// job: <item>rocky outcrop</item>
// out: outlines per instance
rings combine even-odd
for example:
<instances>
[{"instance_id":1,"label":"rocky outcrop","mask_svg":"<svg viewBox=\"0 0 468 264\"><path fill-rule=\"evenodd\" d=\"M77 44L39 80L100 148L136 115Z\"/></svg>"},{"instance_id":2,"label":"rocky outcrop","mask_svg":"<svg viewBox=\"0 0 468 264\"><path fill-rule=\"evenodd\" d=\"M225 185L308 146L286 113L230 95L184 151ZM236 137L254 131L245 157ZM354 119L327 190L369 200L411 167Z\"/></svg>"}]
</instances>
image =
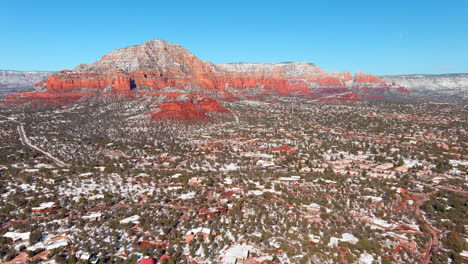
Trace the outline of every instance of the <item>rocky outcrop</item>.
<instances>
[{"instance_id":1,"label":"rocky outcrop","mask_svg":"<svg viewBox=\"0 0 468 264\"><path fill-rule=\"evenodd\" d=\"M385 81L381 80L380 77L359 71L359 72L356 73L354 77L354 81L358 83L363 83L380 84L384 85L386 84Z\"/></svg>"},{"instance_id":2,"label":"rocky outcrop","mask_svg":"<svg viewBox=\"0 0 468 264\"><path fill-rule=\"evenodd\" d=\"M106 75L95 73L78 73L70 71L64 71L53 75L48 78L45 84L48 91L71 91L78 88L99 89L103 89L112 84L114 78L110 75Z\"/></svg>"},{"instance_id":3,"label":"rocky outcrop","mask_svg":"<svg viewBox=\"0 0 468 264\"><path fill-rule=\"evenodd\" d=\"M164 119L189 121L187 120L204 120L208 118L207 112L208 113L216 112L220 113L224 113L229 112L220 103L206 96L200 95L192 95L190 99L182 101L167 101L162 103L157 107L158 111L152 115L152 119L164 120Z\"/></svg>"},{"instance_id":4,"label":"rocky outcrop","mask_svg":"<svg viewBox=\"0 0 468 264\"><path fill-rule=\"evenodd\" d=\"M354 77L348 71L328 73L314 64L302 62L280 63L239 63L215 64L201 60L182 46L157 39L138 45L114 50L92 64L82 64L71 70L65 70L51 76L45 81L40 82L36 85L42 90L42 94L37 94L37 101L42 101L46 98L53 101L69 101L83 95L114 92L119 93L135 93L141 96L157 97L158 102L152 115L152 119L205 119L211 113L227 111L222 105L207 94L215 95L218 100L233 101L242 98L255 100L267 96L297 96L324 102L353 102L361 100L360 93L369 95L407 92L394 83L388 84L377 76L361 72L356 73ZM22 102L26 100L34 100L35 93L8 97L10 101L18 100ZM166 89L174 89L178 92L167 93ZM373 96L362 96L367 99ZM252 88L256 91L253 95Z\"/></svg>"},{"instance_id":5,"label":"rocky outcrop","mask_svg":"<svg viewBox=\"0 0 468 264\"><path fill-rule=\"evenodd\" d=\"M365 87L370 90L389 92L393 87L378 77L370 74L358 72L353 78L349 72L329 73L314 64L301 62L285 63L244 63L214 64L202 61L182 46L160 40L151 40L143 44L117 49L104 56L100 60L88 65L80 65L71 71L63 71L50 77L43 86L48 90L61 91L71 90L79 88L102 89L109 87L118 90L129 90L135 88L158 90L167 87L172 87L184 89L197 87L207 90L225 90L229 88L239 89L252 88L273 89L281 95L286 96L296 92L303 92L326 88L339 88L358 89Z\"/></svg>"}]
</instances>

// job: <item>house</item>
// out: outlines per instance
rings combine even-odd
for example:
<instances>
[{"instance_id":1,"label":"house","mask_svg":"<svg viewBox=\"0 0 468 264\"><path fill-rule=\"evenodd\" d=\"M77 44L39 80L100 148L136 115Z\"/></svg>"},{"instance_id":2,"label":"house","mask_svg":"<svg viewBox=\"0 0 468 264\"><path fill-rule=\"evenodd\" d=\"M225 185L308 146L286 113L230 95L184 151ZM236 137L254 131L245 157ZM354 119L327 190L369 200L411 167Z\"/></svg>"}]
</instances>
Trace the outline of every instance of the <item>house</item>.
<instances>
[{"instance_id":1,"label":"house","mask_svg":"<svg viewBox=\"0 0 468 264\"><path fill-rule=\"evenodd\" d=\"M95 255L97 254L92 254L86 252L82 253L78 260L82 260L86 262L87 263L94 264L98 262L99 260L99 256Z\"/></svg>"},{"instance_id":2,"label":"house","mask_svg":"<svg viewBox=\"0 0 468 264\"><path fill-rule=\"evenodd\" d=\"M330 241L328 244L329 247L333 247L339 243L340 241L344 242L348 242L352 244L355 244L360 240L353 235L354 234L347 233L343 233L342 236L342 238L331 237Z\"/></svg>"},{"instance_id":3,"label":"house","mask_svg":"<svg viewBox=\"0 0 468 264\"><path fill-rule=\"evenodd\" d=\"M359 259L358 262L360 264L370 264L374 263L374 257L370 254L366 253L362 253L364 254L361 254Z\"/></svg>"},{"instance_id":4,"label":"house","mask_svg":"<svg viewBox=\"0 0 468 264\"><path fill-rule=\"evenodd\" d=\"M303 207L307 209L309 213L314 214L319 214L321 209L321 206L315 203L312 203L308 205L303 205Z\"/></svg>"},{"instance_id":5,"label":"house","mask_svg":"<svg viewBox=\"0 0 468 264\"><path fill-rule=\"evenodd\" d=\"M283 181L298 181L302 178L299 176L292 176L290 177L280 177L280 180Z\"/></svg>"},{"instance_id":6,"label":"house","mask_svg":"<svg viewBox=\"0 0 468 264\"><path fill-rule=\"evenodd\" d=\"M223 182L225 185L230 186L233 184L233 180L230 178L225 178Z\"/></svg>"},{"instance_id":7,"label":"house","mask_svg":"<svg viewBox=\"0 0 468 264\"><path fill-rule=\"evenodd\" d=\"M385 163L380 165L379 165L374 168L375 171L379 173L384 173L393 168L394 167L393 163Z\"/></svg>"},{"instance_id":8,"label":"house","mask_svg":"<svg viewBox=\"0 0 468 264\"><path fill-rule=\"evenodd\" d=\"M100 221L102 217L102 214L99 212L94 212L96 213L92 213L88 215L82 216L82 219L86 220L95 221Z\"/></svg>"},{"instance_id":9,"label":"house","mask_svg":"<svg viewBox=\"0 0 468 264\"><path fill-rule=\"evenodd\" d=\"M382 197L370 196L363 196L364 199L369 200L373 203L380 203L384 200L383 199Z\"/></svg>"},{"instance_id":10,"label":"house","mask_svg":"<svg viewBox=\"0 0 468 264\"><path fill-rule=\"evenodd\" d=\"M47 250L50 250L71 245L72 243L71 239L65 236L58 236L60 237L50 238L46 238L44 242L40 242L34 245L27 248L30 251L34 251L43 248Z\"/></svg>"},{"instance_id":11,"label":"house","mask_svg":"<svg viewBox=\"0 0 468 264\"><path fill-rule=\"evenodd\" d=\"M31 208L32 212L43 212L48 211L55 207L56 203L54 202L44 202L46 203L41 203L39 207L35 207Z\"/></svg>"},{"instance_id":12,"label":"house","mask_svg":"<svg viewBox=\"0 0 468 264\"><path fill-rule=\"evenodd\" d=\"M212 218L218 216L220 216L228 211L227 208L221 207L217 207L215 208L209 208L205 209L205 208L199 210L198 220L199 219Z\"/></svg>"},{"instance_id":13,"label":"house","mask_svg":"<svg viewBox=\"0 0 468 264\"><path fill-rule=\"evenodd\" d=\"M164 241L151 241L153 242L145 241L139 241L138 244L140 247L145 248L159 248L166 249L167 245L168 244Z\"/></svg>"},{"instance_id":14,"label":"house","mask_svg":"<svg viewBox=\"0 0 468 264\"><path fill-rule=\"evenodd\" d=\"M468 251L466 250L465 250L461 252L460 255L463 259L464 261L468 261Z\"/></svg>"},{"instance_id":15,"label":"house","mask_svg":"<svg viewBox=\"0 0 468 264\"><path fill-rule=\"evenodd\" d=\"M30 232L26 232L22 233L18 232L8 232L4 234L3 237L9 238L13 240L13 242L20 241L20 240L24 241L29 240Z\"/></svg>"},{"instance_id":16,"label":"house","mask_svg":"<svg viewBox=\"0 0 468 264\"><path fill-rule=\"evenodd\" d=\"M139 263L142 264L154 264L156 263L153 258L149 257L144 257L146 258L142 258Z\"/></svg>"},{"instance_id":17,"label":"house","mask_svg":"<svg viewBox=\"0 0 468 264\"><path fill-rule=\"evenodd\" d=\"M282 152L284 151L288 153L295 153L298 151L295 149L293 149L288 146L281 146L283 147L279 147L271 149L271 152L276 153Z\"/></svg>"},{"instance_id":18,"label":"house","mask_svg":"<svg viewBox=\"0 0 468 264\"><path fill-rule=\"evenodd\" d=\"M138 215L133 215L133 216L123 219L118 222L121 224L129 224L127 223L139 224L139 222L140 216Z\"/></svg>"},{"instance_id":19,"label":"house","mask_svg":"<svg viewBox=\"0 0 468 264\"><path fill-rule=\"evenodd\" d=\"M386 221L382 219L376 218L372 218L370 221L371 228L374 229L386 230L390 229L394 227L394 225L389 223Z\"/></svg>"},{"instance_id":20,"label":"house","mask_svg":"<svg viewBox=\"0 0 468 264\"><path fill-rule=\"evenodd\" d=\"M313 245L315 245L319 243L320 243L321 239L321 237L316 235L310 234L309 235L310 243Z\"/></svg>"},{"instance_id":21,"label":"house","mask_svg":"<svg viewBox=\"0 0 468 264\"><path fill-rule=\"evenodd\" d=\"M198 177L193 177L189 179L188 184L188 185L192 186L199 185L202 183L203 179L204 178Z\"/></svg>"},{"instance_id":22,"label":"house","mask_svg":"<svg viewBox=\"0 0 468 264\"><path fill-rule=\"evenodd\" d=\"M188 231L185 240L185 242L188 243L194 239L198 234L202 234L203 238L206 239L212 232L212 230L208 228L199 227Z\"/></svg>"},{"instance_id":23,"label":"house","mask_svg":"<svg viewBox=\"0 0 468 264\"><path fill-rule=\"evenodd\" d=\"M89 173L83 173L78 175L79 177L88 178L94 175L93 174L92 172L87 172Z\"/></svg>"},{"instance_id":24,"label":"house","mask_svg":"<svg viewBox=\"0 0 468 264\"><path fill-rule=\"evenodd\" d=\"M264 168L268 167L272 167L276 165L275 164L273 161L269 161L261 160L261 159L257 161L256 165Z\"/></svg>"},{"instance_id":25,"label":"house","mask_svg":"<svg viewBox=\"0 0 468 264\"><path fill-rule=\"evenodd\" d=\"M239 244L229 247L222 255L222 259L221 263L226 264L235 264L240 263L249 257L251 252L254 248L252 246L244 244Z\"/></svg>"}]
</instances>

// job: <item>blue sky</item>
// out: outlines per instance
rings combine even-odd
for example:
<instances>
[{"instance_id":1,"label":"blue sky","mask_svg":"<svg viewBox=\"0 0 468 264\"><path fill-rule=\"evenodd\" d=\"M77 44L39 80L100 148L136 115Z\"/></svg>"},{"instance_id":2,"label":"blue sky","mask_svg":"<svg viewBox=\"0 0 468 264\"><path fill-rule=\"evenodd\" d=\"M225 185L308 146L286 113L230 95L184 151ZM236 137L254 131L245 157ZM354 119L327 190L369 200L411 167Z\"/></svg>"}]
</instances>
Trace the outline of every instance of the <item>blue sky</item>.
<instances>
[{"instance_id":1,"label":"blue sky","mask_svg":"<svg viewBox=\"0 0 468 264\"><path fill-rule=\"evenodd\" d=\"M302 61L312 62L329 71L348 70L352 72L360 70L377 74L396 74L468 72L468 0L443 0L341 1L336 0L280 1L269 0L205 1L129 1L85 0L77 1L33 0L29 1L11 0L2 2L0 20L0 69L27 70L53 70L70 69L81 63L91 63L115 48L142 43L149 39L160 38L183 45L202 59L217 63L232 62L269 62Z\"/></svg>"}]
</instances>

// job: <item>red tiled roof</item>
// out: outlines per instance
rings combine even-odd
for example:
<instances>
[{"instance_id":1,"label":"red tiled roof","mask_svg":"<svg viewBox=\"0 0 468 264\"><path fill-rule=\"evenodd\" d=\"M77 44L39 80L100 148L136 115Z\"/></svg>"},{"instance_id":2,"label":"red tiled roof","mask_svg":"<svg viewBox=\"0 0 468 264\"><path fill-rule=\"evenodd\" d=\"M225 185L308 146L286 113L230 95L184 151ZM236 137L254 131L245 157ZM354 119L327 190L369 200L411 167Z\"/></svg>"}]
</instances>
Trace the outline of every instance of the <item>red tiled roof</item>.
<instances>
[{"instance_id":1,"label":"red tiled roof","mask_svg":"<svg viewBox=\"0 0 468 264\"><path fill-rule=\"evenodd\" d=\"M155 260L154 262L153 258L145 258L141 260L140 263L141 264L155 264Z\"/></svg>"}]
</instances>

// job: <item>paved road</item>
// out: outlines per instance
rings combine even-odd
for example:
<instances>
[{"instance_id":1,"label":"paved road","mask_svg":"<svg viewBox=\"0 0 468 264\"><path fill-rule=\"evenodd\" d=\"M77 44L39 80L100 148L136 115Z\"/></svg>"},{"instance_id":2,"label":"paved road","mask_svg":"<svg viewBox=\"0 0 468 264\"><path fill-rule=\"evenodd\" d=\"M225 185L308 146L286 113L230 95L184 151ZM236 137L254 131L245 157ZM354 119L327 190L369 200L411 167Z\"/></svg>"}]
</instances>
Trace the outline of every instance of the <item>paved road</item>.
<instances>
[{"instance_id":1,"label":"paved road","mask_svg":"<svg viewBox=\"0 0 468 264\"><path fill-rule=\"evenodd\" d=\"M62 161L55 157L51 154L32 144L27 136L25 132L23 123L20 122L3 115L0 115L0 117L2 117L8 119L8 120L18 124L18 125L17 129L20 136L20 139L23 145L25 145L43 154L48 158L53 161L60 167L70 167L70 164L68 164Z\"/></svg>"}]
</instances>

